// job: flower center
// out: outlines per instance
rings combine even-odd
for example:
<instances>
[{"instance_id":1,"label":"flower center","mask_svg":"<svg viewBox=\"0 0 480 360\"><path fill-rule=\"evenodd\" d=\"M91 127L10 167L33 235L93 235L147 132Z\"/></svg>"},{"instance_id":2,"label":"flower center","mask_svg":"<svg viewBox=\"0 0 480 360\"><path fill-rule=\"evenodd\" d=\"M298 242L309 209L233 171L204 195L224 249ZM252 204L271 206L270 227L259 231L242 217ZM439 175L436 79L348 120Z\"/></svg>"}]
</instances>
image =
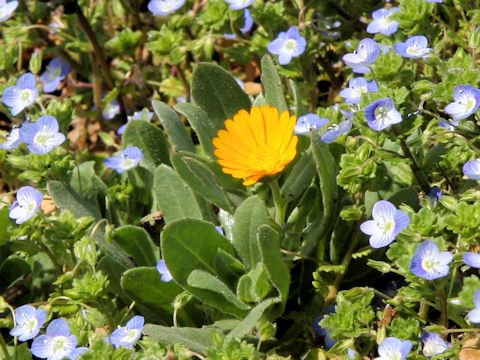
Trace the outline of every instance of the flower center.
<instances>
[{"instance_id":1,"label":"flower center","mask_svg":"<svg viewBox=\"0 0 480 360\"><path fill-rule=\"evenodd\" d=\"M464 107L465 111L465 112L469 112L473 110L474 109L476 105L476 101L475 98L469 98L460 100L458 103Z\"/></svg>"},{"instance_id":2,"label":"flower center","mask_svg":"<svg viewBox=\"0 0 480 360\"><path fill-rule=\"evenodd\" d=\"M30 320L24 325L29 329L29 331L33 332L35 329L38 323L38 320L35 318L34 318Z\"/></svg>"},{"instance_id":3,"label":"flower center","mask_svg":"<svg viewBox=\"0 0 480 360\"><path fill-rule=\"evenodd\" d=\"M63 336L57 336L52 339L52 348L53 352L61 351L64 350L67 344L67 338Z\"/></svg>"},{"instance_id":4,"label":"flower center","mask_svg":"<svg viewBox=\"0 0 480 360\"><path fill-rule=\"evenodd\" d=\"M131 329L133 330L128 330L126 335L123 338L123 342L128 342L130 343L136 340L138 336L139 332L139 330L137 329Z\"/></svg>"},{"instance_id":5,"label":"flower center","mask_svg":"<svg viewBox=\"0 0 480 360\"><path fill-rule=\"evenodd\" d=\"M381 219L383 220L377 223L379 228L381 229L383 233L390 233L394 230L395 224L395 222L393 221L386 221L385 219Z\"/></svg>"},{"instance_id":6,"label":"flower center","mask_svg":"<svg viewBox=\"0 0 480 360\"><path fill-rule=\"evenodd\" d=\"M50 138L50 134L43 129L37 133L34 137L33 142L38 145L45 146L49 142Z\"/></svg>"},{"instance_id":7,"label":"flower center","mask_svg":"<svg viewBox=\"0 0 480 360\"><path fill-rule=\"evenodd\" d=\"M279 160L278 154L268 151L268 149L263 149L260 153L256 155L255 161L259 170L268 174L272 174L277 173L280 165Z\"/></svg>"},{"instance_id":8,"label":"flower center","mask_svg":"<svg viewBox=\"0 0 480 360\"><path fill-rule=\"evenodd\" d=\"M410 46L406 48L406 53L410 55L416 56L421 55L422 51L422 48L418 47L415 44L414 46Z\"/></svg>"},{"instance_id":9,"label":"flower center","mask_svg":"<svg viewBox=\"0 0 480 360\"><path fill-rule=\"evenodd\" d=\"M135 160L130 158L123 158L122 161L122 166L124 169L128 169L134 166L135 166Z\"/></svg>"},{"instance_id":10,"label":"flower center","mask_svg":"<svg viewBox=\"0 0 480 360\"><path fill-rule=\"evenodd\" d=\"M422 261L422 267L426 272L431 273L435 273L437 268L439 264L439 261L430 253L426 255Z\"/></svg>"},{"instance_id":11,"label":"flower center","mask_svg":"<svg viewBox=\"0 0 480 360\"><path fill-rule=\"evenodd\" d=\"M296 41L292 39L288 40L287 40L285 44L285 48L290 51L291 51L295 50L296 46Z\"/></svg>"},{"instance_id":12,"label":"flower center","mask_svg":"<svg viewBox=\"0 0 480 360\"><path fill-rule=\"evenodd\" d=\"M375 114L375 118L378 120L383 120L389 117L388 116L389 109L386 108L382 106L380 106L376 108L374 112Z\"/></svg>"},{"instance_id":13,"label":"flower center","mask_svg":"<svg viewBox=\"0 0 480 360\"><path fill-rule=\"evenodd\" d=\"M21 100L24 102L30 102L33 97L33 91L29 89L25 89L21 90Z\"/></svg>"}]
</instances>

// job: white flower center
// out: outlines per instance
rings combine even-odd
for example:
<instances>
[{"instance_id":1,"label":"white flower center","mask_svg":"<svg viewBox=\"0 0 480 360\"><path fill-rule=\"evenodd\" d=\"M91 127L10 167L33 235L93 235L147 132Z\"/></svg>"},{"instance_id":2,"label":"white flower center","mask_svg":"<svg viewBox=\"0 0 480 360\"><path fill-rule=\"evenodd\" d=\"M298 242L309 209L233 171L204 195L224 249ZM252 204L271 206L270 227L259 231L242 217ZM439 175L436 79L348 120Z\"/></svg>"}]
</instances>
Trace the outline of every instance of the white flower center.
<instances>
[{"instance_id":1,"label":"white flower center","mask_svg":"<svg viewBox=\"0 0 480 360\"><path fill-rule=\"evenodd\" d=\"M121 164L122 168L126 169L130 169L130 168L135 166L136 162L134 159L128 158L123 158Z\"/></svg>"},{"instance_id":2,"label":"white flower center","mask_svg":"<svg viewBox=\"0 0 480 360\"><path fill-rule=\"evenodd\" d=\"M378 228L385 234L393 232L393 231L395 227L395 222L392 220L388 221L385 219L381 219L381 221L378 221L377 224Z\"/></svg>"},{"instance_id":3,"label":"white flower center","mask_svg":"<svg viewBox=\"0 0 480 360\"><path fill-rule=\"evenodd\" d=\"M21 101L24 102L31 102L33 97L33 91L29 89L22 89L21 92Z\"/></svg>"},{"instance_id":4,"label":"white flower center","mask_svg":"<svg viewBox=\"0 0 480 360\"><path fill-rule=\"evenodd\" d=\"M296 47L296 41L292 39L288 39L290 40L287 40L285 44L285 48L290 51L294 51Z\"/></svg>"},{"instance_id":5,"label":"white flower center","mask_svg":"<svg viewBox=\"0 0 480 360\"><path fill-rule=\"evenodd\" d=\"M25 324L25 325L31 333L32 332L35 330L35 329L38 323L38 320L35 318L31 319Z\"/></svg>"},{"instance_id":6,"label":"white flower center","mask_svg":"<svg viewBox=\"0 0 480 360\"><path fill-rule=\"evenodd\" d=\"M438 272L436 270L437 268L440 264L438 260L432 253L427 253L425 257L423 258L421 263L424 270L429 273L434 273Z\"/></svg>"},{"instance_id":7,"label":"white flower center","mask_svg":"<svg viewBox=\"0 0 480 360\"><path fill-rule=\"evenodd\" d=\"M46 130L47 129L41 129L34 137L33 142L38 145L42 146L46 146L50 140L51 136Z\"/></svg>"},{"instance_id":8,"label":"white flower center","mask_svg":"<svg viewBox=\"0 0 480 360\"><path fill-rule=\"evenodd\" d=\"M131 329L133 330L128 330L126 335L123 337L122 342L126 342L130 343L134 342L137 338L139 334L139 330L137 329Z\"/></svg>"},{"instance_id":9,"label":"white flower center","mask_svg":"<svg viewBox=\"0 0 480 360\"><path fill-rule=\"evenodd\" d=\"M475 98L469 97L471 98L464 98L458 101L459 104L464 107L464 111L466 112L470 112L474 109L476 105L476 101Z\"/></svg>"},{"instance_id":10,"label":"white flower center","mask_svg":"<svg viewBox=\"0 0 480 360\"><path fill-rule=\"evenodd\" d=\"M388 119L390 109L388 109L382 106L378 106L374 111L375 117L377 120L381 120L382 121Z\"/></svg>"},{"instance_id":11,"label":"white flower center","mask_svg":"<svg viewBox=\"0 0 480 360\"><path fill-rule=\"evenodd\" d=\"M67 338L63 336L55 336L52 340L52 345L51 345L53 352L57 352L62 351L64 350L67 344Z\"/></svg>"},{"instance_id":12,"label":"white flower center","mask_svg":"<svg viewBox=\"0 0 480 360\"><path fill-rule=\"evenodd\" d=\"M423 49L423 48L416 46L418 45L414 45L406 48L406 53L413 56L418 56L422 55Z\"/></svg>"}]
</instances>

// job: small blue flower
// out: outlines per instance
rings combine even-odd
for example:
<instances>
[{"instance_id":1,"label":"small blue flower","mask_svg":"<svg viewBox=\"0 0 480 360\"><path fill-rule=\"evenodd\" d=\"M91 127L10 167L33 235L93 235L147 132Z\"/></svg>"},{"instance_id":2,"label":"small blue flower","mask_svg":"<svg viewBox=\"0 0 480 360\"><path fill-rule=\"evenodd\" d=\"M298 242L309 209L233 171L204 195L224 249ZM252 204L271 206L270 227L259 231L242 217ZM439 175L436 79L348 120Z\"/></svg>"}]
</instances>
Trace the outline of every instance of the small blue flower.
<instances>
[{"instance_id":1,"label":"small blue flower","mask_svg":"<svg viewBox=\"0 0 480 360\"><path fill-rule=\"evenodd\" d=\"M385 129L391 125L399 123L402 121L402 117L400 113L396 110L393 100L390 98L385 98L376 101L365 108L365 116L367 120L369 127L374 130L379 131Z\"/></svg>"},{"instance_id":2,"label":"small blue flower","mask_svg":"<svg viewBox=\"0 0 480 360\"><path fill-rule=\"evenodd\" d=\"M173 278L169 270L166 265L166 263L164 259L162 259L158 261L156 267L157 270L161 276L161 281L166 282L170 282Z\"/></svg>"},{"instance_id":3,"label":"small blue flower","mask_svg":"<svg viewBox=\"0 0 480 360\"><path fill-rule=\"evenodd\" d=\"M106 121L111 120L115 118L121 111L121 109L119 103L115 98L102 109L102 116Z\"/></svg>"},{"instance_id":4,"label":"small blue flower","mask_svg":"<svg viewBox=\"0 0 480 360\"><path fill-rule=\"evenodd\" d=\"M233 40L237 38L237 35L233 33L225 33L222 35L225 39L229 40Z\"/></svg>"},{"instance_id":5,"label":"small blue flower","mask_svg":"<svg viewBox=\"0 0 480 360\"><path fill-rule=\"evenodd\" d=\"M476 113L480 105L480 90L470 85L457 85L454 90L454 102L450 103L445 107L444 111L452 117L454 121L466 119L472 114Z\"/></svg>"},{"instance_id":6,"label":"small blue flower","mask_svg":"<svg viewBox=\"0 0 480 360\"><path fill-rule=\"evenodd\" d=\"M480 289L479 289L475 291L474 296L473 303L474 301L474 309L471 310L467 315L468 318L471 323L475 323L476 324L480 323Z\"/></svg>"},{"instance_id":7,"label":"small blue flower","mask_svg":"<svg viewBox=\"0 0 480 360\"><path fill-rule=\"evenodd\" d=\"M328 118L321 118L316 114L311 113L306 115L299 117L295 126L294 130L295 134L300 135L304 135L314 131L317 131L323 127L328 123Z\"/></svg>"},{"instance_id":8,"label":"small blue flower","mask_svg":"<svg viewBox=\"0 0 480 360\"><path fill-rule=\"evenodd\" d=\"M426 240L419 245L410 263L410 271L417 276L428 280L432 280L447 276L450 270L449 265L453 258L453 254L447 251L440 252L437 244L431 240Z\"/></svg>"},{"instance_id":9,"label":"small blue flower","mask_svg":"<svg viewBox=\"0 0 480 360\"><path fill-rule=\"evenodd\" d=\"M446 341L439 335L435 333L424 332L422 335L421 340L423 344L422 353L427 357L432 357L443 353L453 346L452 344Z\"/></svg>"},{"instance_id":10,"label":"small blue flower","mask_svg":"<svg viewBox=\"0 0 480 360\"><path fill-rule=\"evenodd\" d=\"M75 335L70 335L70 330L68 324L63 318L52 320L46 330L46 334L38 337L34 340L31 346L31 351L33 355L41 359L54 360L61 360L72 355L76 348L77 342Z\"/></svg>"},{"instance_id":11,"label":"small blue flower","mask_svg":"<svg viewBox=\"0 0 480 360\"><path fill-rule=\"evenodd\" d=\"M59 57L56 57L51 60L47 66L45 71L40 77L40 79L43 84L43 90L45 93L49 93L53 92L57 89L59 85L71 71L71 68L69 64L65 62Z\"/></svg>"},{"instance_id":12,"label":"small blue flower","mask_svg":"<svg viewBox=\"0 0 480 360\"><path fill-rule=\"evenodd\" d=\"M344 98L346 103L351 104L359 104L361 99L362 94L370 92L376 92L378 89L377 82L373 81L368 82L365 78L361 77L350 79L348 88L342 90L339 95Z\"/></svg>"},{"instance_id":13,"label":"small blue flower","mask_svg":"<svg viewBox=\"0 0 480 360\"><path fill-rule=\"evenodd\" d=\"M471 267L476 268L480 268L480 254L473 252L467 252L463 254L463 262Z\"/></svg>"},{"instance_id":14,"label":"small blue flower","mask_svg":"<svg viewBox=\"0 0 480 360\"><path fill-rule=\"evenodd\" d=\"M240 30L241 33L244 34L248 33L252 28L254 24L254 22L249 10L245 8L244 13L244 21L245 19L244 25Z\"/></svg>"},{"instance_id":15,"label":"small blue flower","mask_svg":"<svg viewBox=\"0 0 480 360\"><path fill-rule=\"evenodd\" d=\"M437 186L433 186L429 191L427 195L427 198L432 206L433 207L441 200L442 196L442 190Z\"/></svg>"},{"instance_id":16,"label":"small blue flower","mask_svg":"<svg viewBox=\"0 0 480 360\"><path fill-rule=\"evenodd\" d=\"M223 235L225 235L223 230L221 226L215 226L216 231L220 234Z\"/></svg>"},{"instance_id":17,"label":"small blue flower","mask_svg":"<svg viewBox=\"0 0 480 360\"><path fill-rule=\"evenodd\" d=\"M29 186L24 186L19 189L17 193L16 201L11 205L9 212L9 217L16 220L16 224L21 224L32 218L39 209L43 198L43 193Z\"/></svg>"},{"instance_id":18,"label":"small blue flower","mask_svg":"<svg viewBox=\"0 0 480 360\"><path fill-rule=\"evenodd\" d=\"M463 166L463 172L469 179L476 180L480 180L480 159L473 159L475 160L470 160L466 162Z\"/></svg>"},{"instance_id":19,"label":"small blue flower","mask_svg":"<svg viewBox=\"0 0 480 360\"><path fill-rule=\"evenodd\" d=\"M268 51L272 54L279 55L279 64L284 65L289 64L293 57L297 57L301 55L305 50L306 46L306 42L304 38L300 35L298 28L293 26L289 28L287 32L281 32L277 37L277 38L268 44Z\"/></svg>"},{"instance_id":20,"label":"small blue flower","mask_svg":"<svg viewBox=\"0 0 480 360\"><path fill-rule=\"evenodd\" d=\"M428 45L428 39L424 36L413 36L408 39L404 42L397 43L393 45L394 50L403 57L415 59L422 58L428 55L433 50L427 47Z\"/></svg>"},{"instance_id":21,"label":"small blue flower","mask_svg":"<svg viewBox=\"0 0 480 360\"><path fill-rule=\"evenodd\" d=\"M17 147L22 143L22 141L20 137L20 128L16 127L11 130L11 132L7 135L5 143L4 141L0 146L0 149L9 150L15 149Z\"/></svg>"},{"instance_id":22,"label":"small blue flower","mask_svg":"<svg viewBox=\"0 0 480 360\"><path fill-rule=\"evenodd\" d=\"M355 360L360 359L360 356L356 350L352 349L348 349L347 352L347 358L350 360Z\"/></svg>"},{"instance_id":23,"label":"small blue flower","mask_svg":"<svg viewBox=\"0 0 480 360\"><path fill-rule=\"evenodd\" d=\"M428 3L443 3L443 0L427 0Z\"/></svg>"},{"instance_id":24,"label":"small blue flower","mask_svg":"<svg viewBox=\"0 0 480 360\"><path fill-rule=\"evenodd\" d=\"M2 102L10 108L11 113L15 116L27 107L28 107L34 103L38 96L38 92L36 88L36 83L35 76L31 73L26 73L20 77L17 81L15 86L11 86L4 90L2 97Z\"/></svg>"},{"instance_id":25,"label":"small blue flower","mask_svg":"<svg viewBox=\"0 0 480 360\"><path fill-rule=\"evenodd\" d=\"M5 0L0 0L0 22L3 22L9 19L13 14L13 13L18 6L19 5L18 1L12 1L8 2Z\"/></svg>"},{"instance_id":26,"label":"small blue flower","mask_svg":"<svg viewBox=\"0 0 480 360\"><path fill-rule=\"evenodd\" d=\"M148 4L148 10L156 16L167 16L173 13L179 9L185 4L185 0L151 0Z\"/></svg>"},{"instance_id":27,"label":"small blue flower","mask_svg":"<svg viewBox=\"0 0 480 360\"><path fill-rule=\"evenodd\" d=\"M136 343L142 335L144 324L144 317L137 315L128 321L125 327L119 327L110 335L109 340L116 348L122 347L125 348L132 349Z\"/></svg>"},{"instance_id":28,"label":"small blue flower","mask_svg":"<svg viewBox=\"0 0 480 360\"><path fill-rule=\"evenodd\" d=\"M129 146L119 153L115 155L104 160L104 162L109 168L114 169L117 173L122 174L122 173L139 165L144 156L143 152L137 147L133 146Z\"/></svg>"},{"instance_id":29,"label":"small blue flower","mask_svg":"<svg viewBox=\"0 0 480 360\"><path fill-rule=\"evenodd\" d=\"M123 135L129 122L133 120L141 120L150 121L153 119L154 113L147 110L148 109L143 109L142 111L138 111L133 113L133 115L128 117L128 119L127 123L123 125L117 130L117 134L119 135Z\"/></svg>"},{"instance_id":30,"label":"small blue flower","mask_svg":"<svg viewBox=\"0 0 480 360\"><path fill-rule=\"evenodd\" d=\"M324 143L330 144L337 140L340 136L347 134L351 129L353 123L351 118L350 118L343 121L338 124L330 125L324 133L322 134L321 139Z\"/></svg>"},{"instance_id":31,"label":"small blue flower","mask_svg":"<svg viewBox=\"0 0 480 360\"><path fill-rule=\"evenodd\" d=\"M404 341L394 337L388 337L383 340L378 349L379 357L375 358L375 360L405 360L410 352L412 347L412 343L408 340Z\"/></svg>"},{"instance_id":32,"label":"small blue flower","mask_svg":"<svg viewBox=\"0 0 480 360\"><path fill-rule=\"evenodd\" d=\"M20 129L20 134L21 140L27 144L30 152L34 154L44 154L48 153L57 146L63 143L66 139L64 135L59 132L59 128L57 120L52 116L46 115L41 117L34 123L25 123Z\"/></svg>"},{"instance_id":33,"label":"small blue flower","mask_svg":"<svg viewBox=\"0 0 480 360\"><path fill-rule=\"evenodd\" d=\"M396 209L393 204L385 200L380 200L374 204L372 211L373 220L369 220L362 223L360 226L362 232L370 236L369 244L374 248L379 248L387 246L394 241L397 235L405 229L407 228L410 223L410 218L403 211Z\"/></svg>"},{"instance_id":34,"label":"small blue flower","mask_svg":"<svg viewBox=\"0 0 480 360\"><path fill-rule=\"evenodd\" d=\"M355 73L366 73L371 70L367 67L374 62L380 54L381 50L377 43L371 39L367 38L360 41L356 49L353 53L349 53L343 56L343 60L347 66L350 66Z\"/></svg>"},{"instance_id":35,"label":"small blue flower","mask_svg":"<svg viewBox=\"0 0 480 360\"><path fill-rule=\"evenodd\" d=\"M443 128L449 131L455 131L455 127L459 125L459 122L457 121L446 121L442 120L440 121L439 121L438 125Z\"/></svg>"},{"instance_id":36,"label":"small blue flower","mask_svg":"<svg viewBox=\"0 0 480 360\"><path fill-rule=\"evenodd\" d=\"M18 336L19 341L26 341L32 339L37 336L41 328L45 322L47 316L47 312L42 309L37 309L30 305L25 305L18 307L15 311L15 326L11 329L10 334L12 336Z\"/></svg>"},{"instance_id":37,"label":"small blue flower","mask_svg":"<svg viewBox=\"0 0 480 360\"><path fill-rule=\"evenodd\" d=\"M255 0L225 0L226 3L229 4L229 9L234 10L239 10L244 9L252 5L253 4Z\"/></svg>"},{"instance_id":38,"label":"small blue flower","mask_svg":"<svg viewBox=\"0 0 480 360\"><path fill-rule=\"evenodd\" d=\"M398 21L392 20L391 17L394 14L400 11L400 9L396 7L394 7L387 9L383 8L375 11L372 14L373 21L368 25L367 30L368 33L381 33L386 35L390 35L394 33L398 30L398 25L399 25Z\"/></svg>"},{"instance_id":39,"label":"small blue flower","mask_svg":"<svg viewBox=\"0 0 480 360\"><path fill-rule=\"evenodd\" d=\"M320 323L323 320L324 316L330 314L335 313L335 307L331 305L329 305L325 310L324 314L320 315L315 318L313 323L312 326L315 332L319 335L324 337L324 342L326 347L329 349L334 346L337 341L331 336L331 332L328 329L321 326Z\"/></svg>"}]
</instances>

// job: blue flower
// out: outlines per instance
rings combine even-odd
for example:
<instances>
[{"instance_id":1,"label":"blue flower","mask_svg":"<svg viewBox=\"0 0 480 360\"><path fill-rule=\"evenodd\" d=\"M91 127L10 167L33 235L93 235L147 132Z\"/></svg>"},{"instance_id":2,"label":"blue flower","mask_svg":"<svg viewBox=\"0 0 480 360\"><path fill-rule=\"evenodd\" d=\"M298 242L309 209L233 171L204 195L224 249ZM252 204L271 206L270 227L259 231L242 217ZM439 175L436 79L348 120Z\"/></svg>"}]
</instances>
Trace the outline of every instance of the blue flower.
<instances>
[{"instance_id":1,"label":"blue flower","mask_svg":"<svg viewBox=\"0 0 480 360\"><path fill-rule=\"evenodd\" d=\"M439 335L435 333L424 332L422 335L421 340L423 344L422 353L427 357L432 357L443 353L453 346L452 344L446 341Z\"/></svg>"},{"instance_id":2,"label":"blue flower","mask_svg":"<svg viewBox=\"0 0 480 360\"><path fill-rule=\"evenodd\" d=\"M31 351L33 355L41 359L54 360L61 360L72 355L76 348L77 342L75 335L70 335L70 330L68 324L63 318L52 320L46 330L46 334L38 337L34 340L31 346Z\"/></svg>"},{"instance_id":3,"label":"blue flower","mask_svg":"<svg viewBox=\"0 0 480 360\"><path fill-rule=\"evenodd\" d=\"M351 104L358 104L361 99L361 95L368 92L374 92L378 90L377 82L373 81L368 82L365 78L361 77L350 79L348 88L342 90L339 95L345 98L346 103Z\"/></svg>"},{"instance_id":4,"label":"blue flower","mask_svg":"<svg viewBox=\"0 0 480 360\"><path fill-rule=\"evenodd\" d=\"M223 230L221 226L215 226L216 231L220 234L224 236L225 235Z\"/></svg>"},{"instance_id":5,"label":"blue flower","mask_svg":"<svg viewBox=\"0 0 480 360\"><path fill-rule=\"evenodd\" d=\"M161 281L166 282L170 282L173 278L171 274L166 265L166 263L164 259L162 259L158 261L156 267L157 270L161 276Z\"/></svg>"},{"instance_id":6,"label":"blue flower","mask_svg":"<svg viewBox=\"0 0 480 360\"><path fill-rule=\"evenodd\" d=\"M382 8L375 11L372 14L373 21L368 25L367 30L368 33L381 33L386 35L390 35L394 33L398 30L398 25L399 25L398 21L392 20L391 17L395 13L400 11L400 9L396 7L391 8L387 9Z\"/></svg>"},{"instance_id":7,"label":"blue flower","mask_svg":"<svg viewBox=\"0 0 480 360\"><path fill-rule=\"evenodd\" d=\"M144 325L144 317L137 315L128 321L125 327L120 327L113 331L108 340L117 348L121 347L126 348L132 349L140 337L141 337Z\"/></svg>"},{"instance_id":8,"label":"blue flower","mask_svg":"<svg viewBox=\"0 0 480 360\"><path fill-rule=\"evenodd\" d=\"M474 309L471 310L467 315L468 318L471 323L475 323L476 324L480 323L480 289L479 289L475 291L474 296L473 303L474 301Z\"/></svg>"},{"instance_id":9,"label":"blue flower","mask_svg":"<svg viewBox=\"0 0 480 360\"><path fill-rule=\"evenodd\" d=\"M469 179L476 180L480 180L480 159L473 159L475 160L470 160L466 162L463 166L463 172Z\"/></svg>"},{"instance_id":10,"label":"blue flower","mask_svg":"<svg viewBox=\"0 0 480 360\"><path fill-rule=\"evenodd\" d=\"M460 125L458 121L446 121L442 120L440 121L439 121L438 125L443 128L449 131L454 131L456 126Z\"/></svg>"},{"instance_id":11,"label":"blue flower","mask_svg":"<svg viewBox=\"0 0 480 360\"><path fill-rule=\"evenodd\" d=\"M108 158L103 161L109 168L114 169L117 173L121 174L126 171L131 169L139 165L144 156L143 152L137 147L133 146L129 146L122 151L116 155Z\"/></svg>"},{"instance_id":12,"label":"blue flower","mask_svg":"<svg viewBox=\"0 0 480 360\"><path fill-rule=\"evenodd\" d=\"M38 96L38 92L36 88L36 83L35 76L31 73L26 73L20 77L17 81L15 86L11 86L4 90L2 97L2 102L10 108L11 113L15 116L21 112L24 109L34 103Z\"/></svg>"},{"instance_id":13,"label":"blue flower","mask_svg":"<svg viewBox=\"0 0 480 360\"><path fill-rule=\"evenodd\" d=\"M338 124L335 124L328 127L326 131L322 134L321 139L325 143L329 144L333 143L336 139L343 135L347 134L351 129L353 123L351 118L350 118L343 121Z\"/></svg>"},{"instance_id":14,"label":"blue flower","mask_svg":"<svg viewBox=\"0 0 480 360\"><path fill-rule=\"evenodd\" d=\"M351 360L361 359L360 358L360 356L356 350L352 349L348 349L347 352L347 358Z\"/></svg>"},{"instance_id":15,"label":"blue flower","mask_svg":"<svg viewBox=\"0 0 480 360\"><path fill-rule=\"evenodd\" d=\"M405 360L410 352L412 347L412 343L408 340L404 341L394 337L388 337L383 340L378 349L379 357L375 358L375 360Z\"/></svg>"},{"instance_id":16,"label":"blue flower","mask_svg":"<svg viewBox=\"0 0 480 360\"><path fill-rule=\"evenodd\" d=\"M20 128L16 127L11 130L11 132L7 135L5 143L4 141L0 146L0 149L9 150L15 149L17 147L22 143L22 141L20 137Z\"/></svg>"},{"instance_id":17,"label":"blue flower","mask_svg":"<svg viewBox=\"0 0 480 360\"><path fill-rule=\"evenodd\" d=\"M252 29L254 22L249 10L245 8L244 13L244 21L245 19L244 25L240 30L242 34L246 34L247 33Z\"/></svg>"},{"instance_id":18,"label":"blue flower","mask_svg":"<svg viewBox=\"0 0 480 360\"><path fill-rule=\"evenodd\" d=\"M449 265L453 258L453 254L447 251L440 252L437 244L431 240L426 240L419 245L410 263L410 271L417 276L428 280L432 280L447 276L450 270Z\"/></svg>"},{"instance_id":19,"label":"blue flower","mask_svg":"<svg viewBox=\"0 0 480 360\"><path fill-rule=\"evenodd\" d=\"M294 130L295 134L300 135L304 135L309 133L320 129L325 126L328 122L328 118L321 118L316 114L311 113L306 115L299 117L295 126Z\"/></svg>"},{"instance_id":20,"label":"blue flower","mask_svg":"<svg viewBox=\"0 0 480 360\"><path fill-rule=\"evenodd\" d=\"M40 77L40 79L43 84L43 91L46 93L50 93L55 91L60 83L60 82L64 80L66 76L70 73L71 69L70 65L62 60L60 57L56 57L51 60L47 66L45 71Z\"/></svg>"},{"instance_id":21,"label":"blue flower","mask_svg":"<svg viewBox=\"0 0 480 360\"><path fill-rule=\"evenodd\" d=\"M59 132L59 128L57 120L52 116L46 115L41 117L34 123L25 123L20 129L20 134L21 140L27 144L30 152L34 154L45 154L51 151L51 150L65 141L65 136Z\"/></svg>"},{"instance_id":22,"label":"blue flower","mask_svg":"<svg viewBox=\"0 0 480 360\"><path fill-rule=\"evenodd\" d=\"M306 47L306 43L305 39L301 36L297 27L290 27L287 32L281 32L277 37L277 38L268 44L268 51L272 54L279 55L279 64L284 65L288 64L293 57L298 57L304 52Z\"/></svg>"},{"instance_id":23,"label":"blue flower","mask_svg":"<svg viewBox=\"0 0 480 360\"><path fill-rule=\"evenodd\" d=\"M11 205L9 212L9 217L16 220L16 224L21 224L32 218L39 209L43 198L43 193L29 186L24 186L19 189L17 193L16 201Z\"/></svg>"},{"instance_id":24,"label":"blue flower","mask_svg":"<svg viewBox=\"0 0 480 360\"><path fill-rule=\"evenodd\" d=\"M154 113L147 110L148 109L143 109L142 111L138 111L133 113L133 115L128 117L128 119L127 123L123 125L117 130L117 134L119 135L123 135L129 122L133 120L140 120L151 121L153 117Z\"/></svg>"},{"instance_id":25,"label":"blue flower","mask_svg":"<svg viewBox=\"0 0 480 360\"><path fill-rule=\"evenodd\" d=\"M244 9L250 6L254 3L255 0L225 0L225 2L229 4L229 9L234 10L239 10Z\"/></svg>"},{"instance_id":26,"label":"blue flower","mask_svg":"<svg viewBox=\"0 0 480 360\"><path fill-rule=\"evenodd\" d=\"M457 85L454 90L454 102L450 103L445 107L444 111L448 114L455 120L462 120L467 118L471 115L477 112L480 105L480 90L470 85Z\"/></svg>"},{"instance_id":27,"label":"blue flower","mask_svg":"<svg viewBox=\"0 0 480 360\"><path fill-rule=\"evenodd\" d=\"M19 341L26 341L32 339L38 335L39 331L45 322L47 316L47 312L42 309L37 309L30 305L25 305L18 307L15 311L15 326L11 329L10 334L12 336L18 336Z\"/></svg>"},{"instance_id":28,"label":"blue flower","mask_svg":"<svg viewBox=\"0 0 480 360\"><path fill-rule=\"evenodd\" d=\"M3 22L9 19L13 14L13 13L18 6L19 5L18 1L12 1L8 2L5 0L0 0L0 22Z\"/></svg>"},{"instance_id":29,"label":"blue flower","mask_svg":"<svg viewBox=\"0 0 480 360\"><path fill-rule=\"evenodd\" d=\"M428 3L443 3L443 0L427 0Z\"/></svg>"},{"instance_id":30,"label":"blue flower","mask_svg":"<svg viewBox=\"0 0 480 360\"><path fill-rule=\"evenodd\" d=\"M148 10L156 16L167 16L175 12L185 4L185 0L151 0L148 4Z\"/></svg>"},{"instance_id":31,"label":"blue flower","mask_svg":"<svg viewBox=\"0 0 480 360\"><path fill-rule=\"evenodd\" d=\"M394 124L402 122L402 117L400 113L396 110L393 100L390 98L385 98L376 101L365 108L365 116L367 120L369 127L374 130L379 131L384 129Z\"/></svg>"},{"instance_id":32,"label":"blue flower","mask_svg":"<svg viewBox=\"0 0 480 360\"><path fill-rule=\"evenodd\" d=\"M349 53L343 56L343 60L346 64L348 66L352 67L353 72L358 73L365 73L371 70L367 67L374 62L380 54L381 50L377 43L371 39L367 38L360 41L356 49L353 53Z\"/></svg>"},{"instance_id":33,"label":"blue flower","mask_svg":"<svg viewBox=\"0 0 480 360\"><path fill-rule=\"evenodd\" d=\"M463 254L463 262L471 267L476 268L480 268L480 254L473 252L467 252Z\"/></svg>"},{"instance_id":34,"label":"blue flower","mask_svg":"<svg viewBox=\"0 0 480 360\"><path fill-rule=\"evenodd\" d=\"M115 98L102 109L102 115L105 121L106 120L111 120L115 118L120 112L121 111L119 103Z\"/></svg>"},{"instance_id":35,"label":"blue flower","mask_svg":"<svg viewBox=\"0 0 480 360\"><path fill-rule=\"evenodd\" d=\"M427 195L427 197L430 202L432 206L434 206L441 200L442 194L442 190L437 186L433 186L429 191Z\"/></svg>"},{"instance_id":36,"label":"blue flower","mask_svg":"<svg viewBox=\"0 0 480 360\"><path fill-rule=\"evenodd\" d=\"M387 246L392 242L393 242L398 234L408 227L410 223L410 219L407 214L395 208L393 204L385 200L380 200L374 204L372 211L373 220L369 220L362 223L360 226L362 232L370 236L369 244L374 248L379 248Z\"/></svg>"},{"instance_id":37,"label":"blue flower","mask_svg":"<svg viewBox=\"0 0 480 360\"><path fill-rule=\"evenodd\" d=\"M428 39L424 36L413 36L408 39L404 42L397 43L393 45L394 50L403 57L415 59L422 58L428 55L433 49L427 47L428 43Z\"/></svg>"}]
</instances>

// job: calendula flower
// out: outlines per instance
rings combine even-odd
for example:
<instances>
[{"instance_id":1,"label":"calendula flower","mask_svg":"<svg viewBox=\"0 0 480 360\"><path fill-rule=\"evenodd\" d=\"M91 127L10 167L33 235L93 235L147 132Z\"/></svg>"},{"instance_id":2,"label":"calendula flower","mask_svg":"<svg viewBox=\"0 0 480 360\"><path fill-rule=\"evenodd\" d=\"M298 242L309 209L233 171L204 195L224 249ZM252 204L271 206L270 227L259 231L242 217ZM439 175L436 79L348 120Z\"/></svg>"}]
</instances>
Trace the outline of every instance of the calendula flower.
<instances>
[{"instance_id":1,"label":"calendula flower","mask_svg":"<svg viewBox=\"0 0 480 360\"><path fill-rule=\"evenodd\" d=\"M231 175L236 178L245 179L242 185L247 186L254 184L264 177L274 175L281 172L295 157L298 138L293 134L296 118L285 110L281 115L276 108L268 106L251 107L250 113L245 110L241 110L231 119L226 120L225 125L226 129L218 132L217 137L213 139L213 144L216 148L215 153L219 163L222 167L223 172Z\"/></svg>"}]
</instances>

